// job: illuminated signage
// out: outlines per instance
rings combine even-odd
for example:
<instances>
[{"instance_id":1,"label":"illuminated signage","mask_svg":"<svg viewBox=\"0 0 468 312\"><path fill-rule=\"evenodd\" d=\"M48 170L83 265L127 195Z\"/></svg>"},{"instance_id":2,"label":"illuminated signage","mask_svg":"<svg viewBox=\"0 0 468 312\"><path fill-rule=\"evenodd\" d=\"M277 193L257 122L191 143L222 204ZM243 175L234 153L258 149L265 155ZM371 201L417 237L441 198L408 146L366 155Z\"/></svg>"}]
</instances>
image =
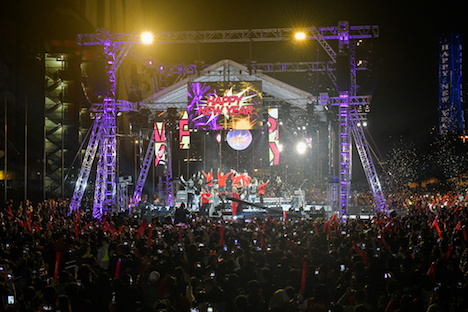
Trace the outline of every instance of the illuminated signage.
<instances>
[{"instance_id":1,"label":"illuminated signage","mask_svg":"<svg viewBox=\"0 0 468 312\"><path fill-rule=\"evenodd\" d=\"M187 111L183 111L182 115L179 121L179 148L182 149L189 149L190 143L190 134L188 122L188 115Z\"/></svg>"},{"instance_id":2,"label":"illuminated signage","mask_svg":"<svg viewBox=\"0 0 468 312\"><path fill-rule=\"evenodd\" d=\"M262 125L261 117L262 105L261 81L254 81L252 82L202 82L190 83L188 87L188 101L189 103L187 107L189 124L190 128L195 128L217 130L233 129L242 130L259 129Z\"/></svg>"},{"instance_id":3,"label":"illuminated signage","mask_svg":"<svg viewBox=\"0 0 468 312\"><path fill-rule=\"evenodd\" d=\"M462 51L460 37L458 34L449 34L441 37L440 41L439 60L439 130L440 134L455 133L464 133L463 95L462 94Z\"/></svg>"},{"instance_id":4,"label":"illuminated signage","mask_svg":"<svg viewBox=\"0 0 468 312\"><path fill-rule=\"evenodd\" d=\"M249 147L252 141L252 135L250 131L248 130L232 130L228 132L227 137L227 142L230 147L237 151L244 150L248 147Z\"/></svg>"},{"instance_id":5,"label":"illuminated signage","mask_svg":"<svg viewBox=\"0 0 468 312\"><path fill-rule=\"evenodd\" d=\"M271 166L279 164L280 155L279 150L280 152L279 143L279 135L278 114L278 108L268 109L268 128L269 150L269 165Z\"/></svg>"},{"instance_id":6,"label":"illuminated signage","mask_svg":"<svg viewBox=\"0 0 468 312\"><path fill-rule=\"evenodd\" d=\"M157 121L154 125L155 145L155 166L158 166L160 164L165 165L166 157L165 148L166 150L165 123L161 121Z\"/></svg>"}]
</instances>

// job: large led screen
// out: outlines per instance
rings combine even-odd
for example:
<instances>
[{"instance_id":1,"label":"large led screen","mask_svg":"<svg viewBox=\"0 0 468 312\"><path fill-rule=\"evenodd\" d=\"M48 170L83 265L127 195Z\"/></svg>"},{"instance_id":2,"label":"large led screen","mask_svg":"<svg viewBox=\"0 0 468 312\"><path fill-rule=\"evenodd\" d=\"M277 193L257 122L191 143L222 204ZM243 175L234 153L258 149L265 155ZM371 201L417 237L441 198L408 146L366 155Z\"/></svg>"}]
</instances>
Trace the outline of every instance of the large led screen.
<instances>
[{"instance_id":1,"label":"large led screen","mask_svg":"<svg viewBox=\"0 0 468 312\"><path fill-rule=\"evenodd\" d=\"M196 82L188 84L188 104L187 109L190 128L194 128L208 130L229 130L233 129L240 130L260 129L262 126L262 86L261 81L255 81L249 82L243 81L241 82Z\"/></svg>"}]
</instances>

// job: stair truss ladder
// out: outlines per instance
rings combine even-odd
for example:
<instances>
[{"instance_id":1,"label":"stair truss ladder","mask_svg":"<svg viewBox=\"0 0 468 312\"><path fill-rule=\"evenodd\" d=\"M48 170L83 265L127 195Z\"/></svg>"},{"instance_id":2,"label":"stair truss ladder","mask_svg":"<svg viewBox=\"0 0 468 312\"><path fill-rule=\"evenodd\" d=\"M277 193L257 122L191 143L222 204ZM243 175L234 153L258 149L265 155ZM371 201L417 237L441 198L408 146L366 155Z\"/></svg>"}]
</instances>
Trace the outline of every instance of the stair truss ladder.
<instances>
[{"instance_id":1,"label":"stair truss ladder","mask_svg":"<svg viewBox=\"0 0 468 312\"><path fill-rule=\"evenodd\" d=\"M70 212L74 209L79 209L83 195L85 191L92 166L99 144L100 139L102 135L102 125L100 120L95 119L91 132L87 148L83 159L82 164L76 184L74 192L70 206Z\"/></svg>"},{"instance_id":2,"label":"stair truss ladder","mask_svg":"<svg viewBox=\"0 0 468 312\"><path fill-rule=\"evenodd\" d=\"M382 189L381 184L371 157L370 151L364 133L361 120L356 109L351 109L349 112L349 119L351 123L351 130L353 134L360 159L367 179L372 191L375 204L378 211L383 213L388 214L385 198Z\"/></svg>"},{"instance_id":3,"label":"stair truss ladder","mask_svg":"<svg viewBox=\"0 0 468 312\"><path fill-rule=\"evenodd\" d=\"M140 202L143 189L144 185L146 181L150 166L151 166L155 151L155 139L153 134L148 144L147 150L145 156L136 185L132 201L133 204L136 205Z\"/></svg>"}]
</instances>

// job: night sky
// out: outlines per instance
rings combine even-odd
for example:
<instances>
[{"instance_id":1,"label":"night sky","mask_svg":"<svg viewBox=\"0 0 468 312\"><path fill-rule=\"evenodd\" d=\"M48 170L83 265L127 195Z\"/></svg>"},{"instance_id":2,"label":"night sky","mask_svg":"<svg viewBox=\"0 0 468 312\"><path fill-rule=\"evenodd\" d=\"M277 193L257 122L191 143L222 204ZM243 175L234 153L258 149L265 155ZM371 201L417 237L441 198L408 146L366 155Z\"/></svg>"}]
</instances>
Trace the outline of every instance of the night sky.
<instances>
[{"instance_id":1,"label":"night sky","mask_svg":"<svg viewBox=\"0 0 468 312\"><path fill-rule=\"evenodd\" d=\"M380 38L366 40L362 48L371 50L375 62L373 80L374 89L368 128L379 149L384 154L391 146L393 141L401 136L420 143L438 123L438 38L441 33L453 31L463 34L467 29L467 23L463 16L461 1L424 2L420 1L254 1L238 1L224 2L208 1L146 1L145 16L140 23L146 23L156 31L177 30L207 30L315 26L325 26L336 25L339 20L348 20L351 25L379 25ZM316 61L318 42L311 42L301 46L290 45L272 49L267 45L259 43L253 46L252 58L258 62L279 61ZM247 44L227 47L215 44L201 47L201 59L208 63L224 58L232 58L237 61L242 62L249 57ZM158 47L157 58L167 62L191 62L197 58L196 48ZM303 77L299 76L296 86L304 86ZM320 50L321 60L327 60L324 50Z\"/></svg>"}]
</instances>

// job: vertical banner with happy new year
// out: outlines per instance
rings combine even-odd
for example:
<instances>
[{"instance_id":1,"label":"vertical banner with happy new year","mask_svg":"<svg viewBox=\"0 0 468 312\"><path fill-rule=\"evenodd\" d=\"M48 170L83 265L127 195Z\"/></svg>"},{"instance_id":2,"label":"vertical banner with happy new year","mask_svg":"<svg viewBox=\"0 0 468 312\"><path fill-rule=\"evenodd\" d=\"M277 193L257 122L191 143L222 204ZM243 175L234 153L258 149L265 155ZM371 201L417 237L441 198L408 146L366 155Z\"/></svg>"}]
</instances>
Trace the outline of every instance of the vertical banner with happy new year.
<instances>
[{"instance_id":1,"label":"vertical banner with happy new year","mask_svg":"<svg viewBox=\"0 0 468 312\"><path fill-rule=\"evenodd\" d=\"M166 157L165 149L166 147L165 125L163 121L156 121L154 125L155 145L155 166L161 165L165 165Z\"/></svg>"},{"instance_id":2,"label":"vertical banner with happy new year","mask_svg":"<svg viewBox=\"0 0 468 312\"><path fill-rule=\"evenodd\" d=\"M190 134L188 120L188 115L187 111L183 111L179 121L179 148L182 149L189 149L190 143Z\"/></svg>"},{"instance_id":3,"label":"vertical banner with happy new year","mask_svg":"<svg viewBox=\"0 0 468 312\"><path fill-rule=\"evenodd\" d=\"M268 110L268 130L269 152L269 165L271 166L279 164L280 153L279 152L279 135L278 112L278 108L272 108Z\"/></svg>"}]
</instances>

